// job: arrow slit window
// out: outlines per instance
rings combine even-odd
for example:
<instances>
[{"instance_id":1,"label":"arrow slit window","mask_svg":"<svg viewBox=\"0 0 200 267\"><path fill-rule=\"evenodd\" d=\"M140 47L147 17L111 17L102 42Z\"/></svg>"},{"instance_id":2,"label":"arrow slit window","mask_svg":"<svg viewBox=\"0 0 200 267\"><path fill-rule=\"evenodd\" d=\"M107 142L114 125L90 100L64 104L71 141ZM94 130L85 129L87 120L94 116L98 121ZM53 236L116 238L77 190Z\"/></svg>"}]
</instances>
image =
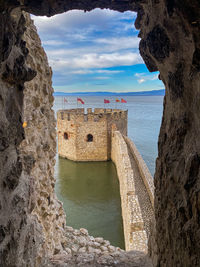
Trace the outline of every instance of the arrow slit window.
<instances>
[{"instance_id":1,"label":"arrow slit window","mask_svg":"<svg viewBox=\"0 0 200 267\"><path fill-rule=\"evenodd\" d=\"M87 142L93 142L93 135L92 134L88 134L87 137Z\"/></svg>"}]
</instances>

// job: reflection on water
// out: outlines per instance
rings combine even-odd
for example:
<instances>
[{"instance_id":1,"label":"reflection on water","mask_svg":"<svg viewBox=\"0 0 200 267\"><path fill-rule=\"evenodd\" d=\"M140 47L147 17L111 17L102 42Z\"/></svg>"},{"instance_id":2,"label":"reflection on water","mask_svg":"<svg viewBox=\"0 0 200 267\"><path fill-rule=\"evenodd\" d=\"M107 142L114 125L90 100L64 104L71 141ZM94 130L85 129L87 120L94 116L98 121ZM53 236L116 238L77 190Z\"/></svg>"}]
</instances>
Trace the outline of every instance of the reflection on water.
<instances>
[{"instance_id":1,"label":"reflection on water","mask_svg":"<svg viewBox=\"0 0 200 267\"><path fill-rule=\"evenodd\" d=\"M57 158L56 175L57 180L56 187L56 193L58 197L62 202L67 215L67 225L71 226L78 229L82 227L88 229L90 234L96 237L101 236L110 241L112 245L118 246L124 249L124 242L122 221L121 214L120 197L118 180L116 170L114 165L111 161L107 162L75 162L65 159Z\"/></svg>"}]
</instances>

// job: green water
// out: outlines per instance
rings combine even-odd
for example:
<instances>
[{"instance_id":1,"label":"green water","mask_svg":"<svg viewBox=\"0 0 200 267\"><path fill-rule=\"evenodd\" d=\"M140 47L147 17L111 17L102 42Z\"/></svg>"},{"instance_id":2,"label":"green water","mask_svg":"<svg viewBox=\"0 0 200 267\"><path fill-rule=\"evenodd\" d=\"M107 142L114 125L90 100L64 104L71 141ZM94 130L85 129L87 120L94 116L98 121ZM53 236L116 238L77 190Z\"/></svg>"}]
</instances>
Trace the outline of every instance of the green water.
<instances>
[{"instance_id":1,"label":"green water","mask_svg":"<svg viewBox=\"0 0 200 267\"><path fill-rule=\"evenodd\" d=\"M58 197L63 203L67 216L67 225L71 226L78 229L82 227L88 229L90 235L96 237L100 236L110 241L112 245L118 246L124 248L123 226L122 223L119 186L116 170L114 165L111 161L107 162L74 162L66 159L58 158L56 165L56 176L57 180L56 185L56 193Z\"/></svg>"}]
</instances>

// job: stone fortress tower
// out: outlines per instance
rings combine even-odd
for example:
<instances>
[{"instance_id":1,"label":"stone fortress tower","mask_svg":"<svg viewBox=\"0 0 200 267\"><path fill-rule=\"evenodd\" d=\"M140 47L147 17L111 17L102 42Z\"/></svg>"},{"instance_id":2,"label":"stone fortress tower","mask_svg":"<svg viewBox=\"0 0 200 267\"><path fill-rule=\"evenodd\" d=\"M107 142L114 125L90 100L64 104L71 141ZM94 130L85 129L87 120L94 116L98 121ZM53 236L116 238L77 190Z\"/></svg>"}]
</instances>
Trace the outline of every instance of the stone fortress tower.
<instances>
[{"instance_id":1,"label":"stone fortress tower","mask_svg":"<svg viewBox=\"0 0 200 267\"><path fill-rule=\"evenodd\" d=\"M113 127L117 130L121 132L122 135L127 135L127 111L128 110L95 108L93 113L91 108L87 108L87 114L84 113L84 108L76 108L78 109L59 110L57 113L58 146L58 152L59 156L72 160L77 161L106 161L111 159L111 136Z\"/></svg>"}]
</instances>

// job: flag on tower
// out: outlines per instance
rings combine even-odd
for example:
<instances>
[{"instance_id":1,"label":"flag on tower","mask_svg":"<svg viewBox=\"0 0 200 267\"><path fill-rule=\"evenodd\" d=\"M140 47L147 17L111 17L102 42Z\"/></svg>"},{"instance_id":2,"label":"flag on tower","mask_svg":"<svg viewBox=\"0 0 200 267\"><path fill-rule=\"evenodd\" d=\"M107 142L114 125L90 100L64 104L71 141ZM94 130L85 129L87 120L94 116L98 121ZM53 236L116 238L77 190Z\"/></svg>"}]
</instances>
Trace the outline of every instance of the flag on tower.
<instances>
[{"instance_id":1,"label":"flag on tower","mask_svg":"<svg viewBox=\"0 0 200 267\"><path fill-rule=\"evenodd\" d=\"M110 101L106 99L104 99L104 104L109 103L110 103Z\"/></svg>"},{"instance_id":2,"label":"flag on tower","mask_svg":"<svg viewBox=\"0 0 200 267\"><path fill-rule=\"evenodd\" d=\"M121 99L121 103L127 103L127 101L122 98Z\"/></svg>"},{"instance_id":3,"label":"flag on tower","mask_svg":"<svg viewBox=\"0 0 200 267\"><path fill-rule=\"evenodd\" d=\"M81 98L77 98L77 102L81 102L79 103L84 104L84 102Z\"/></svg>"}]
</instances>

